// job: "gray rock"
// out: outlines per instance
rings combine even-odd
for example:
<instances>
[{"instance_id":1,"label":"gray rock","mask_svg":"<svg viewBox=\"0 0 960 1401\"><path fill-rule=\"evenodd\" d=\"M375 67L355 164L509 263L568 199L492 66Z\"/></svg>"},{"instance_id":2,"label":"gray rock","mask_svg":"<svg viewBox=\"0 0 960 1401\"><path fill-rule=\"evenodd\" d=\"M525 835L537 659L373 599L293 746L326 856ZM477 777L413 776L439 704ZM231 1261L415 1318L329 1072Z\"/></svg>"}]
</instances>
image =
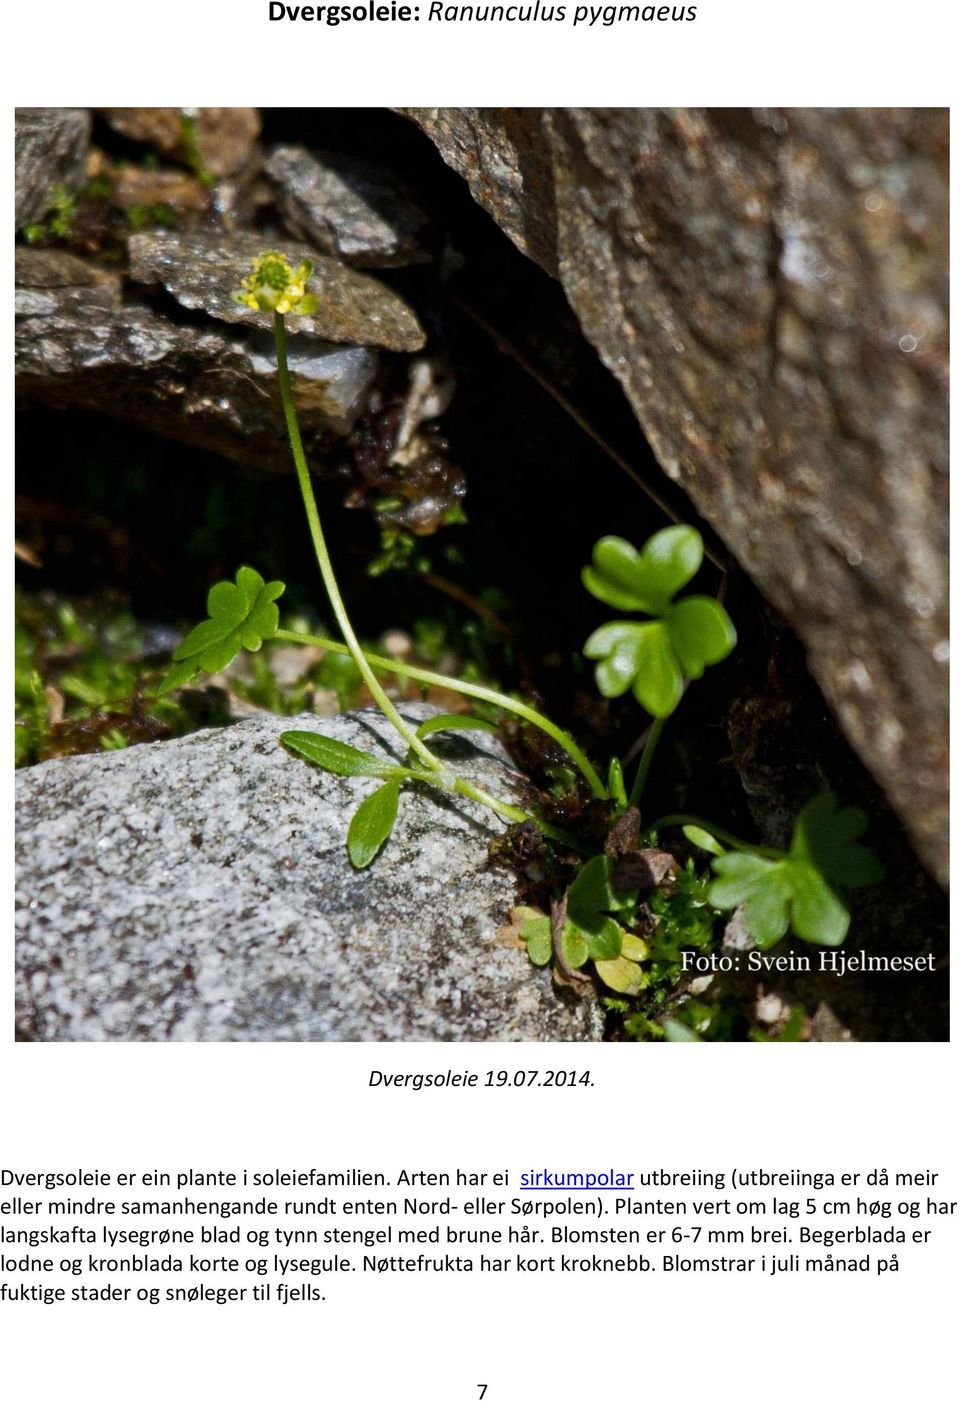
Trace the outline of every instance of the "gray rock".
<instances>
[{"instance_id":1,"label":"gray rock","mask_svg":"<svg viewBox=\"0 0 960 1401\"><path fill-rule=\"evenodd\" d=\"M534 969L523 952L493 941L515 896L512 875L488 864L487 842L502 826L487 810L420 791L404 792L394 838L366 873L353 872L343 847L349 816L373 782L336 777L308 767L282 750L277 736L288 727L314 729L368 750L398 750L390 727L372 710L327 719L264 717L175 741L46 763L18 774L17 1008L19 1034L38 1040L595 1040L603 1031L595 998L562 1000L546 972ZM495 738L479 733L469 745L456 741L457 768L504 799L515 798L514 780ZM403 707L414 720L433 712L426 705Z\"/></svg>"},{"instance_id":2,"label":"gray rock","mask_svg":"<svg viewBox=\"0 0 960 1401\"><path fill-rule=\"evenodd\" d=\"M137 283L162 283L183 307L202 310L219 320L269 331L273 318L236 303L231 295L250 271L253 259L268 248L286 254L294 266L307 257L315 264L310 287L320 301L315 315L295 317L296 332L340 343L381 347L396 351L414 351L422 347L426 338L413 312L397 294L377 280L346 267L332 259L320 256L304 245L265 240L261 235L248 233L228 238L209 234L165 232L135 235L129 240L130 276Z\"/></svg>"},{"instance_id":3,"label":"gray rock","mask_svg":"<svg viewBox=\"0 0 960 1401\"><path fill-rule=\"evenodd\" d=\"M16 395L21 406L95 409L138 426L252 465L284 470L290 463L281 409L272 336L267 332L223 325L196 326L172 321L151 307L121 306L119 281L102 280L92 285L27 285L16 288ZM340 346L295 333L287 341L294 394L306 436L323 429L340 435L349 431L366 400L377 365L377 353L363 346ZM27 272L34 282L58 273ZM58 274L66 278L70 262L68 254Z\"/></svg>"},{"instance_id":4,"label":"gray rock","mask_svg":"<svg viewBox=\"0 0 960 1401\"><path fill-rule=\"evenodd\" d=\"M947 309L947 113L934 110L407 109L517 245L559 278L586 334L627 394L664 471L682 486L808 647L809 663L848 736L906 823L919 852L942 882L947 879Z\"/></svg>"},{"instance_id":5,"label":"gray rock","mask_svg":"<svg viewBox=\"0 0 960 1401\"><path fill-rule=\"evenodd\" d=\"M90 134L91 120L87 109L63 108L18 108L15 121L15 227L17 231L42 218L52 206L51 188L58 183L73 190L81 183Z\"/></svg>"},{"instance_id":6,"label":"gray rock","mask_svg":"<svg viewBox=\"0 0 960 1401\"><path fill-rule=\"evenodd\" d=\"M271 151L264 169L276 188L280 210L290 231L321 251L353 266L370 268L400 266L430 260L423 243L427 217L386 170L329 153L311 152L302 147L280 146Z\"/></svg>"}]
</instances>

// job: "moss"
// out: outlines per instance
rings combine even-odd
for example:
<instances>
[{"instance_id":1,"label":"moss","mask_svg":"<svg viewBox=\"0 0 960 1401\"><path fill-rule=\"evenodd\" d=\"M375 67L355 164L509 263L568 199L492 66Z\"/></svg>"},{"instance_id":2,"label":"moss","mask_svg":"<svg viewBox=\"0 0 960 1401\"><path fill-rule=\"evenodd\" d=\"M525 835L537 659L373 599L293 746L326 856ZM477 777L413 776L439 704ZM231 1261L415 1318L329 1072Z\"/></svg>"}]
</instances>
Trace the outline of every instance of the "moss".
<instances>
[{"instance_id":1,"label":"moss","mask_svg":"<svg viewBox=\"0 0 960 1401\"><path fill-rule=\"evenodd\" d=\"M179 735L228 717L166 697L159 699L152 694L166 658L150 651L147 631L126 609L117 611L108 598L75 604L49 593L31 594L18 590L16 597L15 654L15 756L18 767L53 757L121 748L134 743Z\"/></svg>"}]
</instances>

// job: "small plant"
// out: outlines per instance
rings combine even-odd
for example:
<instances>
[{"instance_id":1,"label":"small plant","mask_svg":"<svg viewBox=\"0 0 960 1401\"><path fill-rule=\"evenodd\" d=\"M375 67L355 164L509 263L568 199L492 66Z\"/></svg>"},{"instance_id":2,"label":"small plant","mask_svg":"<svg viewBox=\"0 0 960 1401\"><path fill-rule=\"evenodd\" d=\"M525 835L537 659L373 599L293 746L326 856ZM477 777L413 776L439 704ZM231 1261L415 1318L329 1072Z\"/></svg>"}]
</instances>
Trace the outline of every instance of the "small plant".
<instances>
[{"instance_id":1,"label":"small plant","mask_svg":"<svg viewBox=\"0 0 960 1401\"><path fill-rule=\"evenodd\" d=\"M386 765L348 746L306 742L322 738L292 730L280 738L291 751L311 763L343 775L383 777L386 781L375 801L365 800L351 824L347 850L358 869L368 865L390 835L396 817L400 788L405 781L420 782L468 797L491 809L508 822L532 821L547 835L576 846L577 840L531 813L504 802L457 775L428 746L423 735L402 717L375 674L374 660L360 647L341 594L328 550L302 444L288 369L285 318L288 314L311 314L317 307L316 297L305 290L313 269L307 260L294 269L283 254L268 252L256 258L251 272L233 297L251 310L272 311L282 408L313 547L329 603L347 650L372 696L409 751L407 765ZM241 647L256 652L267 638L277 636L286 641L331 644L302 633L280 632L275 601L285 588L278 580L267 584L256 571L245 566L237 572L236 583L215 584L208 597L209 619L194 629L174 653L175 668L164 684L164 690L181 685L199 670L218 671L237 655ZM482 698L504 703L543 727L566 749L599 796L606 797L606 788L573 740L530 708L491 691ZM447 684L445 679L396 663L385 667L417 679L427 676L427 684ZM461 717L444 717L444 728L462 727Z\"/></svg>"},{"instance_id":2,"label":"small plant","mask_svg":"<svg viewBox=\"0 0 960 1401\"><path fill-rule=\"evenodd\" d=\"M646 984L646 977L640 966L650 952L645 941L624 929L614 915L629 919L637 907L637 890L619 891L612 884L613 860L606 855L597 855L586 862L571 885L557 913L548 917L536 909L520 907L520 938L525 942L531 961L540 966L548 965L555 956L560 970L568 976L592 960L596 972L606 986L622 994L637 995Z\"/></svg>"},{"instance_id":3,"label":"small plant","mask_svg":"<svg viewBox=\"0 0 960 1401\"><path fill-rule=\"evenodd\" d=\"M857 840L867 829L866 815L857 808L840 809L833 794L823 793L806 804L797 819L788 853L741 845L730 852L710 833L689 825L683 829L690 840L712 854L716 878L709 887L709 900L720 911L742 907L744 923L760 949L772 947L791 927L802 940L828 946L842 945L850 923L849 911L838 889L857 889L879 881L884 871L873 854Z\"/></svg>"},{"instance_id":4,"label":"small plant","mask_svg":"<svg viewBox=\"0 0 960 1401\"><path fill-rule=\"evenodd\" d=\"M280 627L277 603L285 588L246 566L209 592L208 618L183 638L160 694L185 683L198 671L219 672L243 649L256 653L267 639L323 647L329 663L349 669L351 691L362 681L402 742L402 760L371 754L311 731L289 730L280 737L287 751L308 763L338 775L379 780L352 816L347 836L348 857L359 871L370 865L391 836L405 785L418 783L471 798L510 824L526 823L588 858L548 914L534 907L518 907L510 927L536 965L553 964L558 976L580 981L586 964L620 998L634 999L647 988L659 998L679 981L682 947L709 948L718 914L738 907L759 948L769 948L791 928L803 939L832 946L843 941L850 921L843 891L868 884L882 874L876 859L858 841L867 824L858 809L841 809L831 794L820 795L802 809L789 851L753 845L694 815L667 815L648 827L647 835L680 825L689 841L712 856L713 879L672 862L671 885L642 892L620 860L532 813L502 801L459 775L429 744L444 731L494 728L475 716L438 715L415 727L400 714L378 679L383 673L451 689L541 729L563 751L574 775L609 815L610 842L623 821L632 830L632 851L644 857L639 810L658 739L688 685L729 655L737 641L733 625L720 600L703 594L681 594L703 565L703 540L693 527L678 525L656 532L639 551L619 536L599 541L582 580L592 595L621 612L644 615L643 620L618 618L599 627L584 644L602 694L611 700L631 692L652 719L629 792L620 760L609 760L606 782L572 736L525 702L467 679L450 677L368 652L357 639L333 569L303 449L288 369L285 317L313 313L318 301L307 289L312 269L308 260L293 268L285 256L270 251L258 257L234 299L254 311L272 312L281 403L301 497L321 578L342 642ZM697 1039L723 1015L688 1004L652 1031L669 1039ZM631 1020L654 1027L639 1010Z\"/></svg>"},{"instance_id":5,"label":"small plant","mask_svg":"<svg viewBox=\"0 0 960 1401\"><path fill-rule=\"evenodd\" d=\"M683 694L684 681L701 678L706 666L724 660L734 648L737 635L723 606L710 596L694 595L675 601L675 595L698 573L704 556L701 535L690 526L672 526L653 534L641 552L620 537L605 537L595 546L592 565L583 569L584 586L597 598L615 608L649 614L653 620L641 623L620 621L604 624L587 639L583 654L597 662L596 678L599 691L608 698L622 696L631 686L636 699L656 719L666 719L676 708Z\"/></svg>"},{"instance_id":6,"label":"small plant","mask_svg":"<svg viewBox=\"0 0 960 1401\"><path fill-rule=\"evenodd\" d=\"M279 625L279 611L274 601L284 593L285 585L277 580L267 584L256 570L242 566L237 572L235 583L220 582L209 590L207 605L209 617L194 628L175 650L173 660L178 664L165 679L158 693L163 694L183 684L201 669L211 674L221 671L234 660L242 648L252 652L258 652L264 639L274 637Z\"/></svg>"},{"instance_id":7,"label":"small plant","mask_svg":"<svg viewBox=\"0 0 960 1401\"><path fill-rule=\"evenodd\" d=\"M27 225L20 231L27 243L33 245L53 241L70 242L77 210L77 198L63 183L57 182L50 187L49 196L50 210L44 221Z\"/></svg>"}]
</instances>

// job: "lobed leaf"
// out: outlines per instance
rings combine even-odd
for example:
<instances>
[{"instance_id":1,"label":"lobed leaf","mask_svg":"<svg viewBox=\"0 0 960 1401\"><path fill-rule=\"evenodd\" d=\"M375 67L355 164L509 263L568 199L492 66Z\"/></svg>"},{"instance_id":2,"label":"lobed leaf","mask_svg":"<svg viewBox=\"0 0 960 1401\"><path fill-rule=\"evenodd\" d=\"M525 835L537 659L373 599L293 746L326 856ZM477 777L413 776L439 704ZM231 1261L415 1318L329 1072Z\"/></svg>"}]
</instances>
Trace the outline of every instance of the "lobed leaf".
<instances>
[{"instance_id":1,"label":"lobed leaf","mask_svg":"<svg viewBox=\"0 0 960 1401\"><path fill-rule=\"evenodd\" d=\"M791 922L796 933L804 940L830 947L836 947L844 942L850 923L850 915L844 900L808 862L791 862L792 895Z\"/></svg>"},{"instance_id":2,"label":"lobed leaf","mask_svg":"<svg viewBox=\"0 0 960 1401\"><path fill-rule=\"evenodd\" d=\"M654 718L667 718L679 703L683 693L683 680L679 663L672 647L667 624L658 622L645 625L637 657L637 668L633 686L634 696Z\"/></svg>"},{"instance_id":3,"label":"lobed leaf","mask_svg":"<svg viewBox=\"0 0 960 1401\"><path fill-rule=\"evenodd\" d=\"M697 574L703 559L703 544L699 532L693 527L680 525L666 528L655 533L645 544L641 558L647 591L653 593L662 607Z\"/></svg>"},{"instance_id":4,"label":"lobed leaf","mask_svg":"<svg viewBox=\"0 0 960 1401\"><path fill-rule=\"evenodd\" d=\"M712 883L709 889L709 898L714 907L723 910L732 909L747 900L754 891L767 880L774 869L782 863L773 861L757 854L735 851L724 854L713 861L713 868L718 877Z\"/></svg>"},{"instance_id":5,"label":"lobed leaf","mask_svg":"<svg viewBox=\"0 0 960 1401\"><path fill-rule=\"evenodd\" d=\"M858 808L840 808L836 796L828 792L819 795L806 804L796 820L790 854L808 862L830 882L850 888L858 888L877 882L885 874L882 866L870 850L855 840L867 830L866 814Z\"/></svg>"},{"instance_id":6,"label":"lobed leaf","mask_svg":"<svg viewBox=\"0 0 960 1401\"><path fill-rule=\"evenodd\" d=\"M641 553L621 537L608 536L600 540L593 551L592 564L583 571L583 584L596 597L613 607L659 615L664 612L674 594L693 578L702 564L703 548L700 534L690 526L673 526L657 532L647 541Z\"/></svg>"},{"instance_id":7,"label":"lobed leaf","mask_svg":"<svg viewBox=\"0 0 960 1401\"><path fill-rule=\"evenodd\" d=\"M791 927L802 940L830 947L841 945L848 931L851 917L846 901L835 885L853 888L879 880L883 869L870 851L855 840L866 830L866 817L858 808L841 809L834 795L825 792L807 803L797 818L790 850L777 860L753 853L725 852L713 858L715 877L708 890L709 902L720 910L742 906L744 923L760 949L766 949L777 943ZM687 837L710 850L700 829L687 828Z\"/></svg>"},{"instance_id":8,"label":"lobed leaf","mask_svg":"<svg viewBox=\"0 0 960 1401\"><path fill-rule=\"evenodd\" d=\"M607 915L596 920L591 926L582 926L580 931L586 940L589 957L595 961L612 960L619 958L622 948L623 932L615 920Z\"/></svg>"},{"instance_id":9,"label":"lobed leaf","mask_svg":"<svg viewBox=\"0 0 960 1401\"><path fill-rule=\"evenodd\" d=\"M539 916L525 921L521 930L521 938L525 940L528 956L537 967L549 964L553 955L552 924L550 916Z\"/></svg>"},{"instance_id":10,"label":"lobed leaf","mask_svg":"<svg viewBox=\"0 0 960 1401\"><path fill-rule=\"evenodd\" d=\"M623 622L615 622L602 625L588 638L584 646L584 655L599 662L595 672L598 688L606 698L614 698L624 693L634 681L638 668L643 628L654 625Z\"/></svg>"},{"instance_id":11,"label":"lobed leaf","mask_svg":"<svg viewBox=\"0 0 960 1401\"><path fill-rule=\"evenodd\" d=\"M684 679L699 679L707 666L723 660L736 644L736 633L728 614L717 600L700 594L672 602L674 595L688 583L699 570L703 557L702 537L690 526L673 526L652 535L641 552L619 537L604 537L595 547L592 564L583 571L583 582L590 592L613 607L652 614L655 621L636 623L619 620L600 626L587 640L583 653L597 663L595 674L599 690L607 698L617 698L632 687L636 699L658 720L670 715L681 700Z\"/></svg>"},{"instance_id":12,"label":"lobed leaf","mask_svg":"<svg viewBox=\"0 0 960 1401\"><path fill-rule=\"evenodd\" d=\"M279 613L275 600L283 594L285 586L280 580L266 583L257 571L246 565L237 570L236 582L220 581L209 590L207 601L208 619L193 628L174 651L173 660L181 665L174 667L157 692L161 695L185 683L198 669L212 674L222 670L234 660L241 648L254 652L259 650L263 642L274 635L279 625Z\"/></svg>"},{"instance_id":13,"label":"lobed leaf","mask_svg":"<svg viewBox=\"0 0 960 1401\"><path fill-rule=\"evenodd\" d=\"M630 543L619 537L607 536L598 541L592 554L592 564L583 570L582 579L585 586L595 597L615 608L649 613L655 611L653 600L641 594L642 572L639 552Z\"/></svg>"},{"instance_id":14,"label":"lobed leaf","mask_svg":"<svg viewBox=\"0 0 960 1401\"><path fill-rule=\"evenodd\" d=\"M761 951L772 947L784 937L790 924L791 900L793 889L788 863L773 863L770 873L764 881L758 883L743 903L743 922Z\"/></svg>"},{"instance_id":15,"label":"lobed leaf","mask_svg":"<svg viewBox=\"0 0 960 1401\"><path fill-rule=\"evenodd\" d=\"M614 889L611 883L614 863L611 857L599 854L586 862L569 889L567 907L568 917L577 924L587 925L603 912L616 912L627 908L634 903L636 891L621 892Z\"/></svg>"}]
</instances>

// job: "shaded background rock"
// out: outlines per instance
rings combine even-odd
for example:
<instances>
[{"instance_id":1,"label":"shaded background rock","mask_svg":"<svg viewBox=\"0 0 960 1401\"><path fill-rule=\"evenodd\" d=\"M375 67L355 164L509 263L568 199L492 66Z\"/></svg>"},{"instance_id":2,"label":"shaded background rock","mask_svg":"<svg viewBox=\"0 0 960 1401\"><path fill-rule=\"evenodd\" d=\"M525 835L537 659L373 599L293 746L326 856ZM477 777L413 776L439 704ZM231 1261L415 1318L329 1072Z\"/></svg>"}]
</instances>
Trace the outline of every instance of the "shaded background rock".
<instances>
[{"instance_id":1,"label":"shaded background rock","mask_svg":"<svg viewBox=\"0 0 960 1401\"><path fill-rule=\"evenodd\" d=\"M666 474L678 482L807 646L810 665L850 739L901 814L926 862L944 883L947 877L947 591L946 431L947 119L945 112L909 110L680 111L632 109L406 109L515 243L560 279L586 334L624 388Z\"/></svg>"},{"instance_id":2,"label":"shaded background rock","mask_svg":"<svg viewBox=\"0 0 960 1401\"><path fill-rule=\"evenodd\" d=\"M277 737L289 727L316 729L363 748L396 750L389 727L376 712L358 712L327 719L266 717L160 745L42 764L19 775L18 1025L23 1036L44 1040L592 1040L602 1035L602 1016L593 997L565 1000L521 951L494 943L495 930L513 901L514 877L488 864L487 841L503 826L484 809L413 792L402 796L398 826L388 847L365 874L352 871L343 846L349 815L373 783L339 778L310 768L283 751ZM458 746L461 771L507 799L514 793L509 769L496 741L483 735L476 744ZM428 706L404 707L417 720L433 712Z\"/></svg>"},{"instance_id":3,"label":"shaded background rock","mask_svg":"<svg viewBox=\"0 0 960 1401\"><path fill-rule=\"evenodd\" d=\"M140 211L161 208L181 223L194 224L209 211L211 193L199 179L183 170L144 168L131 165L121 165L111 172L113 202L132 217L140 217Z\"/></svg>"},{"instance_id":4,"label":"shaded background rock","mask_svg":"<svg viewBox=\"0 0 960 1401\"><path fill-rule=\"evenodd\" d=\"M153 108L101 108L100 113L114 130L131 140L149 145L164 154L189 165L196 165L211 177L235 176L256 159L256 142L262 125L256 108L201 108L189 109L157 107Z\"/></svg>"},{"instance_id":5,"label":"shaded background rock","mask_svg":"<svg viewBox=\"0 0 960 1401\"><path fill-rule=\"evenodd\" d=\"M82 180L91 127L91 119L88 109L72 108L19 108L15 116L15 225L17 231L43 216L52 205L51 188L59 183L69 190L77 187Z\"/></svg>"},{"instance_id":6,"label":"shaded background rock","mask_svg":"<svg viewBox=\"0 0 960 1401\"><path fill-rule=\"evenodd\" d=\"M281 210L290 229L320 250L356 267L392 267L430 260L424 246L427 218L390 172L329 153L313 153L302 147L280 145L271 152L264 169L277 190Z\"/></svg>"}]
</instances>

